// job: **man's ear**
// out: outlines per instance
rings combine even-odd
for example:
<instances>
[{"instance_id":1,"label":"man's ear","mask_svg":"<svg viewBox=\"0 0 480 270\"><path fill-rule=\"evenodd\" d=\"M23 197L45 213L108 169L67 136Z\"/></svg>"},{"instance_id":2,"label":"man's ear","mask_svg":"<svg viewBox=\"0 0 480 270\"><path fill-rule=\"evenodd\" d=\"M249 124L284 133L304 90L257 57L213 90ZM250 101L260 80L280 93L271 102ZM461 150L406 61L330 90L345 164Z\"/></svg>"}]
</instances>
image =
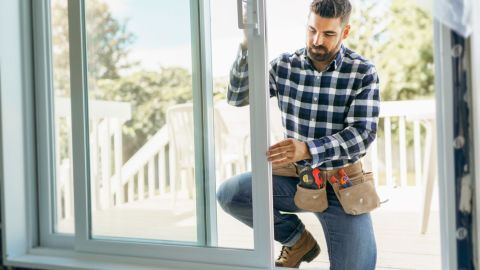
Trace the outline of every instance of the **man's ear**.
<instances>
[{"instance_id":1,"label":"man's ear","mask_svg":"<svg viewBox=\"0 0 480 270\"><path fill-rule=\"evenodd\" d=\"M345 26L343 30L343 34L342 35L343 39L345 39L349 36L350 28L350 24L349 24L345 25Z\"/></svg>"}]
</instances>

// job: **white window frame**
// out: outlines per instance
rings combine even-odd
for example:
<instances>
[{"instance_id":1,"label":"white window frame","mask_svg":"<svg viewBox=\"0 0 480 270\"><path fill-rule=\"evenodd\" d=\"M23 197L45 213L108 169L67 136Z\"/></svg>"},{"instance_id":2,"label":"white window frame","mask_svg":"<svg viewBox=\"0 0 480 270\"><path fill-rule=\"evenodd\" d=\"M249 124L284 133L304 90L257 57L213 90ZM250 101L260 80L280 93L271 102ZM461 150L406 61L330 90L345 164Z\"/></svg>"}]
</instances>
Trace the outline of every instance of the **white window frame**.
<instances>
[{"instance_id":1,"label":"white window frame","mask_svg":"<svg viewBox=\"0 0 480 270\"><path fill-rule=\"evenodd\" d=\"M480 3L477 1L471 1L472 5L472 35L470 39L471 63L472 85L471 83L472 93L472 99L471 108L473 116L472 121L473 134L472 138L480 138L480 77L477 75L480 74L480 17L477 15L480 14ZM473 142L473 155L474 159L471 168L474 168L474 194L476 194L474 204L473 220L474 220L473 224L475 227L476 237L474 240L474 257L477 267L480 256L480 250L479 246L480 240L480 224L478 221L478 212L480 208L480 199L478 194L480 194L480 142Z\"/></svg>"},{"instance_id":2,"label":"white window frame","mask_svg":"<svg viewBox=\"0 0 480 270\"><path fill-rule=\"evenodd\" d=\"M35 39L42 34L32 30L30 18L32 1L0 1L0 118L0 158L2 225L3 254L5 263L12 266L63 269L70 268L135 269L249 269L254 268L273 269L272 192L271 181L254 181L254 250L236 250L220 248L185 247L179 246L119 245L88 240L86 226L86 197L86 164L75 172L75 184L82 196L76 196L77 237L72 237L47 234L46 240L41 238L42 243L48 244L39 247L37 229L40 229L40 235L52 227L37 227L37 212L44 219L43 207L36 202L36 183L38 179L40 191L48 187L42 183L51 176L52 164L40 163L37 171L35 157L42 160L46 156L36 156L36 150L41 152L50 146L37 144L37 150L35 140L48 138L49 122L44 126L35 125L35 113L33 109L33 89L51 87L48 71L36 72L34 82L31 32L35 32ZM435 22L436 91L437 113L438 151L439 177L440 209L442 244L442 265L444 269L456 269L455 216L453 178L453 150L450 144L453 140L451 84L452 80L447 68L451 67L449 30ZM252 160L254 179L270 179L270 167L264 157L269 142L268 133L268 91L252 91L251 102ZM250 29L249 50L249 61L256 61L249 73L264 74L264 79L257 75L251 82L251 88L268 88L266 59L265 38L265 0L258 0L260 35L256 35ZM85 62L72 71L72 83L78 87L72 90L72 98L83 102L72 104L72 110L79 113L74 121L82 121L86 117ZM205 40L196 53L202 57L199 64L204 72L212 69L209 60L209 44ZM80 63L85 60L84 39L77 40L78 44L71 49L74 53L73 63ZM77 30L81 29L80 1L70 0L71 12L76 23L72 24ZM85 157L87 149L85 140L86 136L82 135L75 145L77 161ZM202 24L196 31L208 35L208 9L203 9L198 19ZM35 42L35 53L49 51L48 42L41 40ZM473 68L474 74L479 73L480 53L475 48L471 53L476 62ZM48 97L36 92L35 106L48 105ZM475 133L479 134L480 116L479 107L474 105ZM480 43L479 32L475 30L472 42L477 49ZM50 59L34 63L37 67L48 69ZM205 120L212 120L212 112L206 109L202 114ZM475 150L476 164L479 164L480 149L477 143ZM73 130L85 134L85 127L76 125ZM132 256L133 249L151 258ZM208 0L197 2L199 7L208 7ZM32 13L36 25L44 19ZM475 89L479 89L480 83L478 77L473 83ZM203 77L202 86L207 87L211 82ZM480 97L474 98L474 104L480 104ZM206 212L212 222L215 214ZM211 243L215 242L215 236L207 237ZM206 156L206 162L211 162L211 156ZM44 134L35 138L34 133ZM44 201L45 197L40 196L40 202ZM207 222L206 226L216 226Z\"/></svg>"},{"instance_id":3,"label":"white window frame","mask_svg":"<svg viewBox=\"0 0 480 270\"><path fill-rule=\"evenodd\" d=\"M268 132L268 118L266 113L268 109L268 91L256 91L251 96L251 104L263 104L262 109L252 112L252 150L254 169L253 178L263 181L253 181L253 190L254 246L253 250L244 250L191 246L162 245L147 243L131 243L89 239L89 222L87 213L88 201L88 132L87 127L88 111L87 106L88 98L86 81L86 51L83 1L69 0L69 16L72 116L73 150L75 201L75 236L53 234L52 202L50 195L54 169L52 164L54 159L52 148L53 134L49 133L53 119L53 113L51 107L52 97L45 93L51 93L52 84L51 79L51 53L48 28L49 5L44 3L32 3L24 1L22 7L13 3L1 5L15 16L11 21L18 23L18 27L24 26L24 16L34 4L34 13L39 13L35 18L36 22L43 21L40 25L35 24L42 32L35 31L41 38L36 44L36 50L44 58L37 62L41 68L35 75L44 79L38 81L35 88L44 90L37 101L42 113L41 119L50 124L39 128L40 134L38 140L47 143L39 147L41 152L50 154L46 162L42 156L41 170L39 174L39 182L44 195L41 199L42 222L41 231L43 244L56 248L71 247L73 241L73 248L84 256L91 253L120 255L193 262L268 268L273 267L273 254L271 242L273 241L271 181L264 181L271 178L271 171L265 156L269 143L267 136ZM266 58L264 30L255 35L251 30L250 45L251 58L249 57L251 72L257 74L251 81L251 88L268 88L267 63ZM206 34L209 21L205 20L207 17L209 1L192 1L192 26L198 26L192 30L193 42L199 44L201 31ZM194 46L193 57L203 56L202 61L194 60L194 68L207 70L212 68L206 59L209 48ZM20 265L26 254L48 254L53 251L43 248L32 249L33 245L24 245L24 252L17 252L22 259L7 258L8 263ZM209 97L203 97L198 87L193 93L199 105ZM28 144L17 142L24 136L16 136L17 141L14 145L24 145L34 149L34 139ZM196 73L194 80L208 84L205 71L201 77ZM10 195L5 197L5 210L11 209ZM264 14L264 1L258 1L258 12ZM20 168L19 172L29 172L34 175L35 170ZM196 114L203 118L201 106L197 106ZM19 39L15 41L30 46L31 42ZM35 183L35 181L27 181L27 177L19 177L26 183ZM32 30L17 31L27 36ZM213 243L217 241L213 235L207 241ZM31 207L19 205L21 210L32 209ZM6 215L8 222L16 223L10 216ZM264 21L259 21L260 29L265 27ZM28 220L25 224L36 224L35 220ZM24 81L33 82L33 75ZM36 239L23 234L26 240ZM25 87L25 93L35 87ZM11 61L21 67L20 61ZM22 63L26 68L32 63ZM18 92L17 99L23 96ZM26 134L23 129L17 131ZM17 231L24 231L21 226ZM26 74L19 71L17 75ZM27 106L31 110L35 106ZM22 188L17 183L15 187ZM7 167L5 172L11 171ZM265 205L271 207L259 207Z\"/></svg>"},{"instance_id":4,"label":"white window frame","mask_svg":"<svg viewBox=\"0 0 480 270\"><path fill-rule=\"evenodd\" d=\"M434 48L435 70L436 114L437 136L437 150L439 198L443 198L439 202L441 250L442 264L442 269L457 269L456 227L455 188L455 183L451 180L455 178L454 171L454 151L452 142L454 141L453 112L453 80L451 70L452 65L451 52L451 30L434 20L434 40L435 44Z\"/></svg>"},{"instance_id":5,"label":"white window frame","mask_svg":"<svg viewBox=\"0 0 480 270\"><path fill-rule=\"evenodd\" d=\"M32 12L33 30L35 86L35 102L37 114L36 122L45 124L36 126L37 154L37 173L39 204L39 240L42 245L57 248L73 248L74 238L72 234L54 233L55 214L51 211L54 209L55 183L56 179L55 166L55 137L54 126L55 122L54 111L54 99L53 82L53 73L51 35L51 21L49 9L50 5L50 1L32 1L32 10L37 12Z\"/></svg>"}]
</instances>

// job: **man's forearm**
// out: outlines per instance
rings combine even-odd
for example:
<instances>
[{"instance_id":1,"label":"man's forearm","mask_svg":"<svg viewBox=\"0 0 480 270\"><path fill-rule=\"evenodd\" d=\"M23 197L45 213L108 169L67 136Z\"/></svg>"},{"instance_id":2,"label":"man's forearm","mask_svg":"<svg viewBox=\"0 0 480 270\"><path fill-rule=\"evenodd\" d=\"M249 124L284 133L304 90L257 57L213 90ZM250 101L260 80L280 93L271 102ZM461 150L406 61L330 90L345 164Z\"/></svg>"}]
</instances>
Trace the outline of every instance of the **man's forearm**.
<instances>
[{"instance_id":1,"label":"man's forearm","mask_svg":"<svg viewBox=\"0 0 480 270\"><path fill-rule=\"evenodd\" d=\"M319 139L311 140L306 143L309 149L309 153L311 154L311 162L312 166L317 166L326 161L339 160L349 160L365 154L369 146L374 140L376 136L376 131L364 129L360 129L350 126L345 129L335 134L323 137Z\"/></svg>"}]
</instances>

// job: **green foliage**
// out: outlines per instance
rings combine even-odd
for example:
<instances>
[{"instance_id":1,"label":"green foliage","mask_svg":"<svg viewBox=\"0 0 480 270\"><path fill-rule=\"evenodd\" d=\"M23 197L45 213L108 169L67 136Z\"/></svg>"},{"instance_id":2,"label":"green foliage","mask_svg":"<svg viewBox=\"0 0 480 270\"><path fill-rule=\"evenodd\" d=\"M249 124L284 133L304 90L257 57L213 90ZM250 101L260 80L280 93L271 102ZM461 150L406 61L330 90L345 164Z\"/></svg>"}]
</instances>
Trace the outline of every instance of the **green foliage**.
<instances>
[{"instance_id":1,"label":"green foliage","mask_svg":"<svg viewBox=\"0 0 480 270\"><path fill-rule=\"evenodd\" d=\"M379 75L382 100L405 100L432 97L434 92L433 40L432 18L412 0L392 0L386 9L376 1L368 0L362 0L355 6L356 12L352 15L351 22L352 28L350 37L346 41L347 46L369 59L376 65Z\"/></svg>"},{"instance_id":2,"label":"green foliage","mask_svg":"<svg viewBox=\"0 0 480 270\"><path fill-rule=\"evenodd\" d=\"M228 85L228 77L219 77L213 79L213 95L214 101L221 101L226 100L226 96Z\"/></svg>"},{"instance_id":3,"label":"green foliage","mask_svg":"<svg viewBox=\"0 0 480 270\"><path fill-rule=\"evenodd\" d=\"M156 71L139 71L128 74L138 63L129 62L128 56L135 39L134 35L127 30L127 21L122 21L114 18L107 4L101 0L91 0L86 2L86 20L88 64L89 99L116 101L122 101L130 103L132 107L132 118L123 126L124 160L128 160L141 146L165 124L165 111L171 105L192 100L192 80L190 72L181 68L166 68ZM70 97L68 18L67 1L63 0L52 1L52 34L55 96ZM68 126L60 119L57 123L61 128L60 146L61 159L68 157Z\"/></svg>"},{"instance_id":4,"label":"green foliage","mask_svg":"<svg viewBox=\"0 0 480 270\"><path fill-rule=\"evenodd\" d=\"M94 84L96 80L105 79L116 79L120 77L118 72L129 69L136 64L127 60L130 46L134 43L135 37L132 33L127 31L127 21L120 21L114 18L111 13L108 6L105 2L97 0L90 0L86 2L86 9L88 62L89 83Z\"/></svg>"},{"instance_id":5,"label":"green foliage","mask_svg":"<svg viewBox=\"0 0 480 270\"><path fill-rule=\"evenodd\" d=\"M378 70L380 82L381 101L406 100L432 98L434 94L433 38L433 19L412 0L393 0L386 4L380 5L374 0L360 0L354 8L354 12L351 17L351 23L352 27L350 36L346 41L347 46L373 62ZM398 142L399 127L397 119L392 119L392 139L394 144ZM407 143L410 147L413 143L413 129L411 125L407 125L406 132ZM383 138L383 121L379 122L378 135Z\"/></svg>"},{"instance_id":6,"label":"green foliage","mask_svg":"<svg viewBox=\"0 0 480 270\"><path fill-rule=\"evenodd\" d=\"M133 34L127 31L127 22L118 20L113 17L107 4L100 0L90 0L86 2L86 23L87 37L88 71L89 85L91 89L97 89L95 86L98 79L118 79L120 71L129 69L137 63L128 62L127 57L129 52L129 48L133 43L135 38ZM66 0L56 0L52 2L52 34L54 78L55 95L59 96L70 97L70 74L68 20L68 6Z\"/></svg>"},{"instance_id":7,"label":"green foliage","mask_svg":"<svg viewBox=\"0 0 480 270\"><path fill-rule=\"evenodd\" d=\"M52 27L51 29L52 37L53 69L53 76L55 92L55 96L70 97L70 80L69 57L69 53L68 16L68 8L66 0L61 1L57 0L51 2L52 8L51 23Z\"/></svg>"},{"instance_id":8,"label":"green foliage","mask_svg":"<svg viewBox=\"0 0 480 270\"><path fill-rule=\"evenodd\" d=\"M110 79L106 79L98 80L97 85L101 91L96 91L94 98L102 100L119 101L129 102L132 107L132 118L123 125L124 155L124 159L127 160L152 136L166 124L165 115L167 108L175 104L184 103L192 100L192 80L190 72L182 68L169 68L167 69L162 69L158 72L148 71L139 71L119 78L114 80Z\"/></svg>"},{"instance_id":9,"label":"green foliage","mask_svg":"<svg viewBox=\"0 0 480 270\"><path fill-rule=\"evenodd\" d=\"M139 148L165 124L165 113L167 108L174 104L192 101L192 76L189 71L181 68L165 68L154 71L139 70L138 63L130 62L128 56L136 37L128 30L128 21L114 18L107 4L101 0L89 0L86 7L89 94L91 99L129 102L132 107L132 118L123 126L124 146L124 161L128 160ZM380 75L382 100L390 100L413 99L423 97L431 97L433 93L433 41L432 18L410 0L393 0L387 5L371 0L360 0L351 17L352 30L346 45L375 63ZM67 0L54 0L52 4L52 23L54 82L56 96L70 96ZM224 99L228 78L214 78L213 88L215 100ZM67 139L62 135L62 156L66 155Z\"/></svg>"}]
</instances>

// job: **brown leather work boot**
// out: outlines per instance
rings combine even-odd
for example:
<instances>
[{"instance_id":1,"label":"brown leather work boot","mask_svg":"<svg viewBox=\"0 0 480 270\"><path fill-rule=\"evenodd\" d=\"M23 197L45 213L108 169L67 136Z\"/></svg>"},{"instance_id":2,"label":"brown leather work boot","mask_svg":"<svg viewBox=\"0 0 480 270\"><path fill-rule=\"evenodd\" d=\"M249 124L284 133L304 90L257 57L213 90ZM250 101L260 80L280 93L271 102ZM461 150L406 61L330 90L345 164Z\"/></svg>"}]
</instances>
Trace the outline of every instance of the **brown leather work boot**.
<instances>
[{"instance_id":1,"label":"brown leather work boot","mask_svg":"<svg viewBox=\"0 0 480 270\"><path fill-rule=\"evenodd\" d=\"M294 268L299 268L302 261L311 262L314 258L318 256L320 252L320 248L318 244L311 234L306 230L305 230L298 241L294 246L290 247L283 246L279 257L275 262L275 266L287 267Z\"/></svg>"}]
</instances>

